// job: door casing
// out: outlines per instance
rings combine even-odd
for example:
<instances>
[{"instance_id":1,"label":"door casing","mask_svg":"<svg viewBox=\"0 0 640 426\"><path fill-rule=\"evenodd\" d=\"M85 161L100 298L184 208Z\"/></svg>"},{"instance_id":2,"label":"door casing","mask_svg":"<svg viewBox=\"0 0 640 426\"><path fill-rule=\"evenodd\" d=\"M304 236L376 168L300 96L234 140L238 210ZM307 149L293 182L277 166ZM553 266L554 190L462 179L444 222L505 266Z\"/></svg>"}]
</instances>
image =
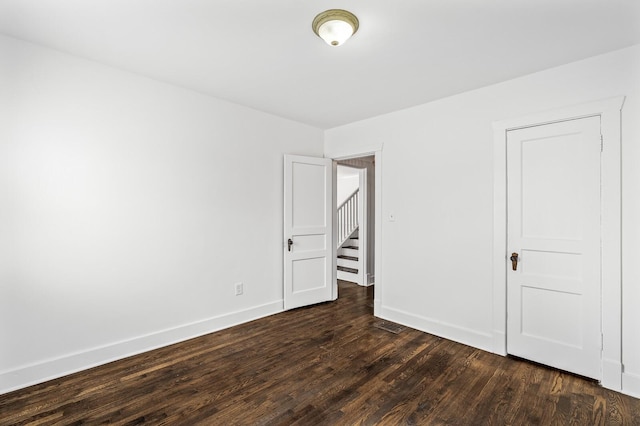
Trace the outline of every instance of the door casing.
<instances>
[{"instance_id":1,"label":"door casing","mask_svg":"<svg viewBox=\"0 0 640 426\"><path fill-rule=\"evenodd\" d=\"M602 271L602 328L603 340L602 363L602 385L607 388L618 391L622 390L622 385L621 260L621 133L620 116L625 98L622 96L548 111L493 123L494 135L494 198L493 249L493 303L492 312L493 334L493 352L506 356L506 326L507 244L507 161L506 151L507 131L573 119L597 116L601 118L601 129L603 137L601 188L601 225L602 247L601 265Z\"/></svg>"}]
</instances>

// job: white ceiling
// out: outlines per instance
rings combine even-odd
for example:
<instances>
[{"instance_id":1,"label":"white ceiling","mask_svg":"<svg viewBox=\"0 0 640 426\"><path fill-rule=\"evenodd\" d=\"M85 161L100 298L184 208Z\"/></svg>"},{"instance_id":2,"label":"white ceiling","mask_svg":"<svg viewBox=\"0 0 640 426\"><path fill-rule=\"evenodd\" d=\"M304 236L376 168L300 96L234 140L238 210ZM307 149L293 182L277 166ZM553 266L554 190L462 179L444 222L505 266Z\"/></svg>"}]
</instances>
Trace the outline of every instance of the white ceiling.
<instances>
[{"instance_id":1,"label":"white ceiling","mask_svg":"<svg viewBox=\"0 0 640 426\"><path fill-rule=\"evenodd\" d=\"M318 127L329 128L415 105L602 53L640 43L640 0L213 0L0 0L0 33L47 46ZM356 14L361 22L359 32L343 46L332 48L315 36L310 27L315 14L330 8L345 8Z\"/></svg>"}]
</instances>

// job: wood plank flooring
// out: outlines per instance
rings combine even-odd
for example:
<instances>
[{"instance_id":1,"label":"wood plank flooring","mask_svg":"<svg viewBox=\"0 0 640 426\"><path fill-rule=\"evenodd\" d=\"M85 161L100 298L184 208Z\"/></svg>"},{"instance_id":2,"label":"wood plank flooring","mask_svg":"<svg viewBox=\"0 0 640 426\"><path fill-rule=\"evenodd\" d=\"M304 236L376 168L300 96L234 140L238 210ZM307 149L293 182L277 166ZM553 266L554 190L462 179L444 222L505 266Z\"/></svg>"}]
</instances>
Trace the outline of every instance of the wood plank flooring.
<instances>
[{"instance_id":1,"label":"wood plank flooring","mask_svg":"<svg viewBox=\"0 0 640 426\"><path fill-rule=\"evenodd\" d=\"M640 400L601 388L594 382L519 360L502 357L407 328L398 335L373 327L378 320L372 316L372 289L341 282L339 301L286 312L8 394L0 396L0 425L96 424L247 425L549 425L640 425Z\"/></svg>"}]
</instances>

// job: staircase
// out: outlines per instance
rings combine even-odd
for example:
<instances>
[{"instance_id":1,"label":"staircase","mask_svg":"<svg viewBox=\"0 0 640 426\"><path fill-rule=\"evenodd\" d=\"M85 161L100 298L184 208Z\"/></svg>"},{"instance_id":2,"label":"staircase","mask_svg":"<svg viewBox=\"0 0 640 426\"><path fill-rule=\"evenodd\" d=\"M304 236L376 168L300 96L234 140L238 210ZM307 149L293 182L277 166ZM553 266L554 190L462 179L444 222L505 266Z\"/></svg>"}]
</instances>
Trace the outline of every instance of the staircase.
<instances>
[{"instance_id":1,"label":"staircase","mask_svg":"<svg viewBox=\"0 0 640 426\"><path fill-rule=\"evenodd\" d=\"M357 228L353 235L346 240L343 245L338 249L337 256L337 278L341 280L353 282L363 286L361 270L362 266L360 261L358 232Z\"/></svg>"},{"instance_id":2,"label":"staircase","mask_svg":"<svg viewBox=\"0 0 640 426\"><path fill-rule=\"evenodd\" d=\"M337 278L339 279L356 283L360 285L365 285L363 278L363 263L359 253L359 219L358 209L359 197L359 190L355 190L338 208L338 239L337 262Z\"/></svg>"}]
</instances>

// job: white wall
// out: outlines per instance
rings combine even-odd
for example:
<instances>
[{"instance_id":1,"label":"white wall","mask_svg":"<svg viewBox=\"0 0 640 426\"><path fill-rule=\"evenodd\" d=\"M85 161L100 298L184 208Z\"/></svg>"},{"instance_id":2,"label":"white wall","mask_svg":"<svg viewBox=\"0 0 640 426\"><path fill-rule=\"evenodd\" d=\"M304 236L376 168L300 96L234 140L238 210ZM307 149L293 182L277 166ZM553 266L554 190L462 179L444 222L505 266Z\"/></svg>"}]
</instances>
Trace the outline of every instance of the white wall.
<instances>
[{"instance_id":1,"label":"white wall","mask_svg":"<svg viewBox=\"0 0 640 426\"><path fill-rule=\"evenodd\" d=\"M358 170L349 167L338 165L337 169L336 196L337 206L340 206L359 187L359 177Z\"/></svg>"},{"instance_id":2,"label":"white wall","mask_svg":"<svg viewBox=\"0 0 640 426\"><path fill-rule=\"evenodd\" d=\"M620 95L627 95L622 116L623 258L623 335L624 391L640 397L640 311L637 307L640 295L640 174L640 62L640 45L415 107L329 130L325 134L325 155L334 158L382 149L382 234L383 240L382 275L383 287L377 289L383 315L390 319L491 351L492 275L492 157L493 141L492 122L542 111ZM388 220L390 212L396 216L395 223Z\"/></svg>"},{"instance_id":3,"label":"white wall","mask_svg":"<svg viewBox=\"0 0 640 426\"><path fill-rule=\"evenodd\" d=\"M0 394L8 390L282 310L282 265L283 153L323 156L321 130L5 37L0 40ZM233 282L244 281L244 296L234 297Z\"/></svg>"}]
</instances>

